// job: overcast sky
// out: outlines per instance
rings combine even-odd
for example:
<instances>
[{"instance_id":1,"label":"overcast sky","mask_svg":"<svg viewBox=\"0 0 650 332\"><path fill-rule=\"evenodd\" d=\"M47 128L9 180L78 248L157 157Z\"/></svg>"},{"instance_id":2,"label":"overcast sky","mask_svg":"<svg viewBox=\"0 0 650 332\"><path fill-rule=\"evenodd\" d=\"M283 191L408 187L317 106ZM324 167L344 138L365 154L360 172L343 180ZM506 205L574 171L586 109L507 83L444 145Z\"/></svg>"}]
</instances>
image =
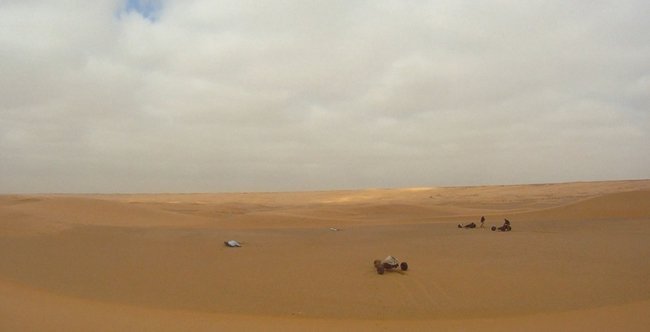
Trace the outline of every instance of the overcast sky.
<instances>
[{"instance_id":1,"label":"overcast sky","mask_svg":"<svg viewBox=\"0 0 650 332\"><path fill-rule=\"evenodd\" d=\"M266 1L164 0L160 1L0 0L0 193L65 192L190 192L271 191L530 183L650 178L650 1L515 1L374 1Z\"/></svg>"}]
</instances>

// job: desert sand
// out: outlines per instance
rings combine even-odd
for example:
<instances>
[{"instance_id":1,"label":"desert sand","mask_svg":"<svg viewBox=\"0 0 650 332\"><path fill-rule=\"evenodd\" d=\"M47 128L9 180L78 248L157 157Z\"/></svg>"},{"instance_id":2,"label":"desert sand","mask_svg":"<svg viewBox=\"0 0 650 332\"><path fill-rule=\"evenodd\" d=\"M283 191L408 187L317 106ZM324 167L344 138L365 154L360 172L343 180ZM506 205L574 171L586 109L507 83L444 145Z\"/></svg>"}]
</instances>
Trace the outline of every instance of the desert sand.
<instances>
[{"instance_id":1,"label":"desert sand","mask_svg":"<svg viewBox=\"0 0 650 332\"><path fill-rule=\"evenodd\" d=\"M230 329L261 331L397 330L420 331L650 331L650 180L501 186L377 189L319 192L263 193L100 195L0 195L0 331L214 331ZM378 275L372 265L374 259L392 255L409 263L409 270ZM458 229L457 223L478 222L481 216L486 216L486 228ZM512 221L512 232L493 232L488 227L502 224L505 217ZM238 240L242 248L224 247L225 240Z\"/></svg>"}]
</instances>

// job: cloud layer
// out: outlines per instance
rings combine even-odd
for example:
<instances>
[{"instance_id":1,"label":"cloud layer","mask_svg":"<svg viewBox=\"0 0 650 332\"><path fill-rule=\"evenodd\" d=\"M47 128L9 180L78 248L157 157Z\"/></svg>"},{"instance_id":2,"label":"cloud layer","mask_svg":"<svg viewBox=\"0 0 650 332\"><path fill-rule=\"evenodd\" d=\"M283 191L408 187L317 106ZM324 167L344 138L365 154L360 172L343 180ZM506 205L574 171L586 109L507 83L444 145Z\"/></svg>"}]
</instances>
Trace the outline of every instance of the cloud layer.
<instances>
[{"instance_id":1,"label":"cloud layer","mask_svg":"<svg viewBox=\"0 0 650 332\"><path fill-rule=\"evenodd\" d=\"M458 185L650 178L650 22L644 17L650 10L648 1L408 1L106 1L9 1L0 2L0 192L176 192L308 190L347 188Z\"/></svg>"}]
</instances>

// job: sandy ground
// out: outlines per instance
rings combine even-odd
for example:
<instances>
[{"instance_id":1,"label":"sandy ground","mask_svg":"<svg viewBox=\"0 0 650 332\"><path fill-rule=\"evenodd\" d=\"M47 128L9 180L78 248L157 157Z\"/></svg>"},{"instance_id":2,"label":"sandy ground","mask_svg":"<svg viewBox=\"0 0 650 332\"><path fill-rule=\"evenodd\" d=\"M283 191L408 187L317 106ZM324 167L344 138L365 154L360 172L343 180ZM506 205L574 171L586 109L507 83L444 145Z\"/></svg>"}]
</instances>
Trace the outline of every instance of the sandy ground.
<instances>
[{"instance_id":1,"label":"sandy ground","mask_svg":"<svg viewBox=\"0 0 650 332\"><path fill-rule=\"evenodd\" d=\"M386 330L495 331L650 331L650 180L506 186L391 189L290 193L118 195L0 195L0 331L209 331L231 329L270 331ZM374 259L393 255L409 263L409 270L378 275L371 264ZM458 229L457 223L477 222L482 214L487 218L485 229ZM491 232L488 227L502 224L504 217L512 221L513 232ZM233 239L242 242L242 248L225 248L223 241Z\"/></svg>"}]
</instances>

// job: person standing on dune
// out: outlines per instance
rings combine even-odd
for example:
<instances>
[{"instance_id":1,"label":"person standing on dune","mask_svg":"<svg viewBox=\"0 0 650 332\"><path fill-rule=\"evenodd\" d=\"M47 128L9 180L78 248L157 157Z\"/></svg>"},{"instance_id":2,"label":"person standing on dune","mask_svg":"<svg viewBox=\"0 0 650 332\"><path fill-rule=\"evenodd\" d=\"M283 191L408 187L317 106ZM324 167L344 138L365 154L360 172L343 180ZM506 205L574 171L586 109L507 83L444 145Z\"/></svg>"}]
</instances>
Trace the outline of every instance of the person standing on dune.
<instances>
[{"instance_id":1,"label":"person standing on dune","mask_svg":"<svg viewBox=\"0 0 650 332\"><path fill-rule=\"evenodd\" d=\"M485 217L483 215L480 220L480 228L484 228Z\"/></svg>"}]
</instances>

